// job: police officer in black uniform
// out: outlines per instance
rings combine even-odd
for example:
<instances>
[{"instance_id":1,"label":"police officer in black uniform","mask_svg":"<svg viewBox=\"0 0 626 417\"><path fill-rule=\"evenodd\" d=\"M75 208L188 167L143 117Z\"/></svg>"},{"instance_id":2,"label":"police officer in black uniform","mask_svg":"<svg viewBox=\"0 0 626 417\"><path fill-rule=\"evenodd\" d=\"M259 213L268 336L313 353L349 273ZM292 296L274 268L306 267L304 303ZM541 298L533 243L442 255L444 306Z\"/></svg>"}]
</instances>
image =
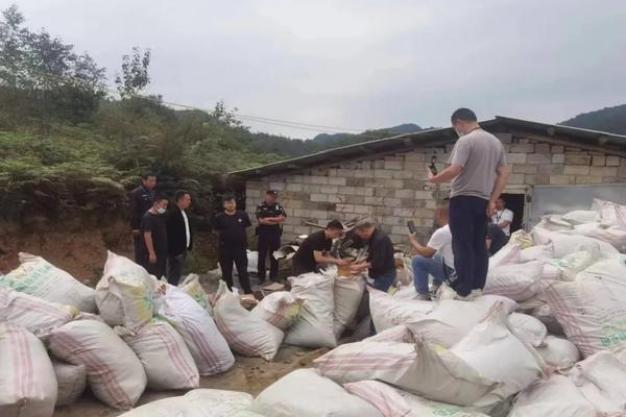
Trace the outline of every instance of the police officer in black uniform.
<instances>
[{"instance_id":1,"label":"police officer in black uniform","mask_svg":"<svg viewBox=\"0 0 626 417\"><path fill-rule=\"evenodd\" d=\"M265 280L266 276L266 269L265 264L268 254L270 258L270 279L275 282L278 278L278 262L273 256L273 252L281 247L282 224L286 218L286 213L282 206L277 202L278 194L275 190L268 190L262 203L257 206L256 213L258 224L257 228L258 242L258 277L261 282Z\"/></svg>"},{"instance_id":2,"label":"police officer in black uniform","mask_svg":"<svg viewBox=\"0 0 626 417\"><path fill-rule=\"evenodd\" d=\"M130 207L130 213L131 217L130 222L134 246L135 258L136 263L141 264L144 256L143 243L141 228L142 219L148 210L152 208L157 180L156 175L152 173L145 173L141 175L141 185L136 188L129 193Z\"/></svg>"}]
</instances>

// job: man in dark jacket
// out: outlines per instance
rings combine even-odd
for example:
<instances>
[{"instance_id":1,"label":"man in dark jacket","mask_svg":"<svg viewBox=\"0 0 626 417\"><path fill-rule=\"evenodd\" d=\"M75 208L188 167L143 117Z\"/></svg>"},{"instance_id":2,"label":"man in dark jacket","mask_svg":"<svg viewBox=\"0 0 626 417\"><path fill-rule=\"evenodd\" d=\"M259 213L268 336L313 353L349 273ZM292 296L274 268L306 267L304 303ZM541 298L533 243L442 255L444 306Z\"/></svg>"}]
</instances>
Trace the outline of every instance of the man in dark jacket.
<instances>
[{"instance_id":1,"label":"man in dark jacket","mask_svg":"<svg viewBox=\"0 0 626 417\"><path fill-rule=\"evenodd\" d=\"M277 281L278 277L278 261L273 257L273 252L279 249L281 245L282 225L286 219L286 213L283 207L277 202L278 194L275 190L268 190L262 203L258 205L256 210L258 243L257 247L258 251L258 277L261 282L265 281L266 273L266 259L269 255L270 263L270 281Z\"/></svg>"},{"instance_id":2,"label":"man in dark jacket","mask_svg":"<svg viewBox=\"0 0 626 417\"><path fill-rule=\"evenodd\" d=\"M167 231L166 218L165 214L168 206L168 200L164 195L155 195L152 207L144 214L141 222L142 252L140 257L141 261L140 263L147 271L158 279L162 278L166 273L166 266L168 254L167 241Z\"/></svg>"},{"instance_id":3,"label":"man in dark jacket","mask_svg":"<svg viewBox=\"0 0 626 417\"><path fill-rule=\"evenodd\" d=\"M156 175L152 173L145 173L141 175L141 185L136 188L129 193L130 211L130 224L132 232L132 236L134 245L135 258L135 262L140 264L142 260L142 256L144 252L143 247L143 241L141 233L141 222L144 215L152 206L155 193L154 191L157 181Z\"/></svg>"},{"instance_id":4,"label":"man in dark jacket","mask_svg":"<svg viewBox=\"0 0 626 417\"><path fill-rule=\"evenodd\" d=\"M175 205L173 209L169 214L167 221L168 251L168 273L167 278L169 283L173 285L178 285L182 272L188 251L192 250L193 237L189 219L186 211L190 206L192 199L190 193L186 191L177 191L175 195Z\"/></svg>"},{"instance_id":5,"label":"man in dark jacket","mask_svg":"<svg viewBox=\"0 0 626 417\"><path fill-rule=\"evenodd\" d=\"M356 226L354 230L357 236L368 245L368 256L367 260L353 265L350 269L355 273L360 273L368 269L369 276L373 281L374 288L386 292L396 279L396 271L393 244L387 234L378 227L372 221L364 221Z\"/></svg>"},{"instance_id":6,"label":"man in dark jacket","mask_svg":"<svg viewBox=\"0 0 626 417\"><path fill-rule=\"evenodd\" d=\"M245 294L252 293L247 270L248 266L247 251L247 238L246 229L251 226L249 216L244 211L238 210L234 195L226 195L223 199L223 203L224 211L216 215L214 222L214 230L219 233L219 262L222 273L222 278L231 290L233 283L232 273L234 263L237 269L240 284Z\"/></svg>"}]
</instances>

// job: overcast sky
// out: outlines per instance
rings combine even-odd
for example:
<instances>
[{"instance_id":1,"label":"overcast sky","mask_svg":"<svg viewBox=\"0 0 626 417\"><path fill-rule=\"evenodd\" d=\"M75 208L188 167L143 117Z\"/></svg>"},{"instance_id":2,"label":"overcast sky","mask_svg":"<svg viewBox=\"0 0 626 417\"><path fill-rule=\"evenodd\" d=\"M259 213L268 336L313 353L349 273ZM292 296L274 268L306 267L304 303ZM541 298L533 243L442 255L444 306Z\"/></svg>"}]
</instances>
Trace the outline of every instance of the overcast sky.
<instances>
[{"instance_id":1,"label":"overcast sky","mask_svg":"<svg viewBox=\"0 0 626 417\"><path fill-rule=\"evenodd\" d=\"M579 113L626 102L626 1L622 0L456 0L409 1L351 0L239 0L233 1L193 0L17 0L30 28L45 27L53 34L91 54L100 64L107 67L111 81L123 55L134 45L151 48L153 55L151 92L162 94L165 100L209 109L219 99L239 109L240 114L360 130L412 122L424 127L447 125L451 111L460 106L472 107L483 120L498 114L556 123ZM308 138L319 132L245 121L252 129ZM0 0L5 9L11 2Z\"/></svg>"}]
</instances>

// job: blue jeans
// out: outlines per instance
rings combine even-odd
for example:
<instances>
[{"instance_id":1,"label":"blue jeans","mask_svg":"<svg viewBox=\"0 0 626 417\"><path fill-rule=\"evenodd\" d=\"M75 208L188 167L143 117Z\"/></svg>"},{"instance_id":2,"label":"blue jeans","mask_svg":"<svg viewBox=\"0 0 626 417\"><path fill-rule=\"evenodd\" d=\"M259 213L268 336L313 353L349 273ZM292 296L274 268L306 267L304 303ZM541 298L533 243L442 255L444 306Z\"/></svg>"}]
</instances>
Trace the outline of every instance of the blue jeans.
<instances>
[{"instance_id":1,"label":"blue jeans","mask_svg":"<svg viewBox=\"0 0 626 417\"><path fill-rule=\"evenodd\" d=\"M396 276L396 269L393 270L379 276L371 277L374 280L373 287L378 290L382 291L387 292L390 286L395 282Z\"/></svg>"},{"instance_id":2,"label":"blue jeans","mask_svg":"<svg viewBox=\"0 0 626 417\"><path fill-rule=\"evenodd\" d=\"M484 288L488 269L489 257L485 242L488 222L486 211L488 204L488 200L471 196L457 196L450 199L449 208L449 224L452 235L452 243L457 279L450 284L460 296L467 296L472 290Z\"/></svg>"},{"instance_id":3,"label":"blue jeans","mask_svg":"<svg viewBox=\"0 0 626 417\"><path fill-rule=\"evenodd\" d=\"M444 262L443 258L440 254L436 254L430 258L417 255L412 259L412 263L414 278L414 284L417 292L424 295L429 293L429 275L433 275L433 282L439 286L446 279L446 275L444 269Z\"/></svg>"}]
</instances>

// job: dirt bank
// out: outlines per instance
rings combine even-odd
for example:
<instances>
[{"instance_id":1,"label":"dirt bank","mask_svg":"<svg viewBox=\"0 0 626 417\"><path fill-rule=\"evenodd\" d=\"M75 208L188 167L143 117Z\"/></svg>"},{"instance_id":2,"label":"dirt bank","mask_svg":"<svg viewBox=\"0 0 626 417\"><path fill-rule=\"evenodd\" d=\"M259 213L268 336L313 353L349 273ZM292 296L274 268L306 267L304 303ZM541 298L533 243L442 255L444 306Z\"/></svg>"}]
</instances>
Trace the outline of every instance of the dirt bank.
<instances>
[{"instance_id":1,"label":"dirt bank","mask_svg":"<svg viewBox=\"0 0 626 417\"><path fill-rule=\"evenodd\" d=\"M249 358L236 356L237 361L235 367L229 371L219 376L201 378L200 384L202 388L220 389L242 391L255 395L284 375L296 369L310 366L313 360L325 352L325 349L308 350L296 347L282 346L273 362L269 363L259 358ZM124 413L111 409L94 398L90 394L86 394L75 404L57 409L52 417L115 417ZM139 405L159 399L184 394L184 391L169 391L167 392L146 392L140 400Z\"/></svg>"}]
</instances>

